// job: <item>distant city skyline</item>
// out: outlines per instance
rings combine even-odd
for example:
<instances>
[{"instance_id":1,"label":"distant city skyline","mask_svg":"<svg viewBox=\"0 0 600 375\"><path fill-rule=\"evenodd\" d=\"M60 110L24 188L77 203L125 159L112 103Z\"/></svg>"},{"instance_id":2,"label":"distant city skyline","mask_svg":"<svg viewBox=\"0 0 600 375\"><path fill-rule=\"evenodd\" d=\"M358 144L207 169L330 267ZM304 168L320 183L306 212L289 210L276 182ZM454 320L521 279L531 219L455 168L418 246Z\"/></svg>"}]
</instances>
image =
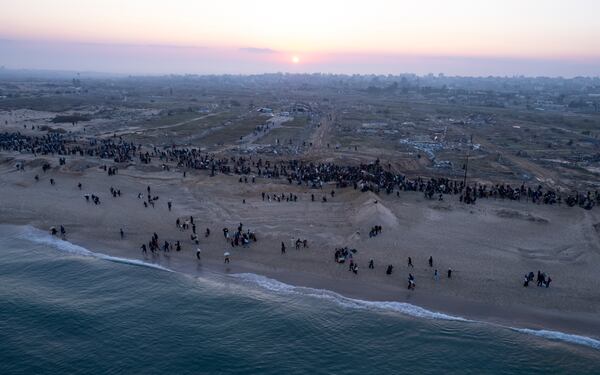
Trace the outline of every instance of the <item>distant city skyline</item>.
<instances>
[{"instance_id":1,"label":"distant city skyline","mask_svg":"<svg viewBox=\"0 0 600 375\"><path fill-rule=\"evenodd\" d=\"M506 1L387 1L383 0L359 1L245 1L223 0L210 2L177 0L166 1L30 0L11 1L0 0L0 65L8 68L74 70L130 74L247 74L277 72L368 74L428 73L471 76L504 75L553 76L600 76L600 23L595 18L600 12L600 2L590 0L558 1L554 0Z\"/></svg>"}]
</instances>

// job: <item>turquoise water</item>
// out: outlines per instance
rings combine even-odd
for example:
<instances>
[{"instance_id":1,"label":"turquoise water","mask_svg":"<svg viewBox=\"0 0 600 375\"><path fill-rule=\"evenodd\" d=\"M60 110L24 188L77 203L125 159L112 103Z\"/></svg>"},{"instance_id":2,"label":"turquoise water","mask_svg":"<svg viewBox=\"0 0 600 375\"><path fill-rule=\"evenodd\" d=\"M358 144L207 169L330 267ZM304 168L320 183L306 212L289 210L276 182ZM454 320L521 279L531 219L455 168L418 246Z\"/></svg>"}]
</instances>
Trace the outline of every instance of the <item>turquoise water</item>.
<instances>
[{"instance_id":1,"label":"turquoise water","mask_svg":"<svg viewBox=\"0 0 600 375\"><path fill-rule=\"evenodd\" d=\"M550 332L522 332L475 322L462 321L405 304L378 304L346 299L333 293L293 287L253 275L226 276L209 274L196 278L161 269L94 254L26 227L2 226L0 233L0 374L192 374L211 373L270 374L322 373L326 374L469 373L529 373L600 374L600 341Z\"/></svg>"}]
</instances>

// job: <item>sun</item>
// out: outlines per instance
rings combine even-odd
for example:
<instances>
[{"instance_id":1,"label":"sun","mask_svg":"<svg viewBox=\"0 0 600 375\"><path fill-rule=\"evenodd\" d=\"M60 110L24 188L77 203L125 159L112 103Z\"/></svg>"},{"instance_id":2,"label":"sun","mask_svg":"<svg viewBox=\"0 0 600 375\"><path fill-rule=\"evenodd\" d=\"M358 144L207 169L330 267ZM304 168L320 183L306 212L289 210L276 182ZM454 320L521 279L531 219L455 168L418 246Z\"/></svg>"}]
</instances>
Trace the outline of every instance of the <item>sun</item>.
<instances>
[{"instance_id":1,"label":"sun","mask_svg":"<svg viewBox=\"0 0 600 375\"><path fill-rule=\"evenodd\" d=\"M298 64L300 62L300 58L298 56L294 56L292 57L292 61L294 64Z\"/></svg>"}]
</instances>

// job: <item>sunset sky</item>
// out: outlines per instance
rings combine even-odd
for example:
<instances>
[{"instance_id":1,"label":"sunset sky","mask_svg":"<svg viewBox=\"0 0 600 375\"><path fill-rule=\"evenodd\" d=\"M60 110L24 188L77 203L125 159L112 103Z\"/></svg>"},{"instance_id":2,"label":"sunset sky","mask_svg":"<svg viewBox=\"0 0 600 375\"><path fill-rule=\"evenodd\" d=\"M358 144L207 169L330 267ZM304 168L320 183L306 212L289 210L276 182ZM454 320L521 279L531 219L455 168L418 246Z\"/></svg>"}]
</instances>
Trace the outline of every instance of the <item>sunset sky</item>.
<instances>
[{"instance_id":1,"label":"sunset sky","mask_svg":"<svg viewBox=\"0 0 600 375\"><path fill-rule=\"evenodd\" d=\"M148 74L179 73L258 73L278 71L344 73L440 73L466 75L600 75L600 1L590 0L418 0L318 1L256 0L250 1L220 0L216 1L194 0L0 0L0 64L10 68L49 69Z\"/></svg>"}]
</instances>

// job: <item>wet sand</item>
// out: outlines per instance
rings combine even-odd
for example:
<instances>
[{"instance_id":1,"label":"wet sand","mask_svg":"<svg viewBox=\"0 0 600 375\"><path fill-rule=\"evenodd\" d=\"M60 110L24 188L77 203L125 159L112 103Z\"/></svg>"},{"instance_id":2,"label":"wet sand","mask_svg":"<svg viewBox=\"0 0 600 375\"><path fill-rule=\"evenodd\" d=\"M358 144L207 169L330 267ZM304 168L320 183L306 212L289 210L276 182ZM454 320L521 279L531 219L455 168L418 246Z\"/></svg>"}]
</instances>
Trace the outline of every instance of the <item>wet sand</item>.
<instances>
[{"instance_id":1,"label":"wet sand","mask_svg":"<svg viewBox=\"0 0 600 375\"><path fill-rule=\"evenodd\" d=\"M334 199L329 194L334 185L318 190L292 185L283 180L257 179L256 183L239 183L236 175L210 177L207 171L192 171L184 179L180 171L165 171L154 165L121 167L117 176L109 176L98 167L105 161L67 157L67 165L42 173L42 161L31 156L4 153L0 161L0 224L29 224L47 231L50 226L65 225L68 240L97 252L156 263L192 275L204 272L242 273L249 272L264 275L290 284L332 290L349 297L367 300L407 302L433 310L477 320L484 320L510 326L551 329L600 338L600 283L596 266L600 260L599 210L537 205L523 202L480 200L473 207L460 204L457 196L448 196L444 202L424 200L422 193L403 192L400 196L359 192L349 188L336 190ZM181 240L183 251L155 256L141 254L140 245L148 242L153 232L158 233L160 242ZM228 227L231 234L240 223L257 234L258 241L247 248L233 247L223 239L222 227ZM357 276L332 260L334 248L344 246L358 249L354 259L361 266ZM175 219L194 216L202 250L202 261L197 261L189 230L184 232L176 228ZM550 288L523 287L523 274L538 270L548 273L553 280ZM262 201L261 193L298 194L298 202ZM145 208L137 193L145 195L147 186L160 198L154 208ZM407 291L405 281L410 271L416 278L417 290ZM308 239L309 248L296 250L293 243L296 238ZM85 203L85 193L99 195L102 204ZM367 232L374 225L382 225L383 232L370 239ZM109 193L110 186L121 190L122 196L114 199ZM25 160L25 171L15 171L16 160ZM230 265L223 264L224 251L232 253ZM395 266L393 275L384 274L387 263ZM435 267L441 272L439 282L432 277ZM280 255L281 241L287 245L287 254ZM367 263L373 257L376 269L368 270ZM415 269L408 269L406 261L411 256ZM454 271L452 279L445 278L448 267ZM125 240L119 238L119 227L125 230ZM434 267L430 268L426 262L433 255ZM203 236L207 226L212 231L209 238ZM173 201L173 211L167 209L168 200ZM322 195L327 195L328 203L321 202ZM56 179L56 185L50 185L49 178ZM316 201L311 203L310 194L315 194ZM78 181L84 185L81 191L77 188ZM41 181L33 180L37 173Z\"/></svg>"}]
</instances>

